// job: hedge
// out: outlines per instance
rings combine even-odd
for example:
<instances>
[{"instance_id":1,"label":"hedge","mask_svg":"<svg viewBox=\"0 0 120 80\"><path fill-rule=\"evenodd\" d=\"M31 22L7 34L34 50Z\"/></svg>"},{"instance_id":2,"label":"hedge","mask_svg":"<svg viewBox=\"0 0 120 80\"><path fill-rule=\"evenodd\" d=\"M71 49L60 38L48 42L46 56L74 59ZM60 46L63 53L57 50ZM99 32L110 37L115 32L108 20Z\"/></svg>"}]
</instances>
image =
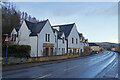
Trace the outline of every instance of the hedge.
<instances>
[{"instance_id":1,"label":"hedge","mask_svg":"<svg viewBox=\"0 0 120 80\"><path fill-rule=\"evenodd\" d=\"M21 57L26 58L30 57L30 53L31 47L28 45L9 45L8 48L8 57L16 57L23 58ZM2 48L2 57L5 57L6 55L6 45L3 45Z\"/></svg>"}]
</instances>

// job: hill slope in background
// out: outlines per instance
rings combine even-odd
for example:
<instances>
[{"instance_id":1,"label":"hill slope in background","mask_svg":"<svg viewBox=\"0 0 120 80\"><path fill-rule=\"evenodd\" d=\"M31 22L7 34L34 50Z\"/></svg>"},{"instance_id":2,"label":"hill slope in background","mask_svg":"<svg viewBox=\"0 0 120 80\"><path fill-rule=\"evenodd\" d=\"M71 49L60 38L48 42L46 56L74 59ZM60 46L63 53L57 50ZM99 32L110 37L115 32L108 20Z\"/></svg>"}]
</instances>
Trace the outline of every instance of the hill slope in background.
<instances>
[{"instance_id":1,"label":"hill slope in background","mask_svg":"<svg viewBox=\"0 0 120 80\"><path fill-rule=\"evenodd\" d=\"M105 42L94 42L101 47L106 48L113 48L117 46L119 44L115 43Z\"/></svg>"}]
</instances>

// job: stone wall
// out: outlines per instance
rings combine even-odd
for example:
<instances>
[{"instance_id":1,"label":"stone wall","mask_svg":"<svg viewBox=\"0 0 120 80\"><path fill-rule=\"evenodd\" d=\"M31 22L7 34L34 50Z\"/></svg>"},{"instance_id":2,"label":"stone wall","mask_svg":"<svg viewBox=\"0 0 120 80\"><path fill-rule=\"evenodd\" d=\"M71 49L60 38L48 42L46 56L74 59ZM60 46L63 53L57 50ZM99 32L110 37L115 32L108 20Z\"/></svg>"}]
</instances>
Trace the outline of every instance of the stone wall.
<instances>
[{"instance_id":1,"label":"stone wall","mask_svg":"<svg viewBox=\"0 0 120 80\"><path fill-rule=\"evenodd\" d=\"M72 56L68 55L64 55L62 56L57 56L45 57L40 57L36 58L38 57L30 58L29 57L28 62L36 62L49 61L60 60L73 58L78 57L80 57L80 55L70 55Z\"/></svg>"}]
</instances>

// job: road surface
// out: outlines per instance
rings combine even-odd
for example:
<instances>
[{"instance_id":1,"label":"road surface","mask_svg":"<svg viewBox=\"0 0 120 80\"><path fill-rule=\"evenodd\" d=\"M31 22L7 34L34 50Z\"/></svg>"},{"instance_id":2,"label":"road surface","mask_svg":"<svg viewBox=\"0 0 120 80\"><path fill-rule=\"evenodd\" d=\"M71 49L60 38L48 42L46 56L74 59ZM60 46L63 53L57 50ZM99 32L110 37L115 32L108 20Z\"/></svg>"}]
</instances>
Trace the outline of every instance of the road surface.
<instances>
[{"instance_id":1,"label":"road surface","mask_svg":"<svg viewBox=\"0 0 120 80\"><path fill-rule=\"evenodd\" d=\"M3 72L3 78L33 78L37 79L42 78L117 78L118 76L118 54L114 52L106 51L103 53L101 53L90 56L83 57L72 59L67 60L63 61L64 62L50 64L38 66L27 68L16 70Z\"/></svg>"}]
</instances>

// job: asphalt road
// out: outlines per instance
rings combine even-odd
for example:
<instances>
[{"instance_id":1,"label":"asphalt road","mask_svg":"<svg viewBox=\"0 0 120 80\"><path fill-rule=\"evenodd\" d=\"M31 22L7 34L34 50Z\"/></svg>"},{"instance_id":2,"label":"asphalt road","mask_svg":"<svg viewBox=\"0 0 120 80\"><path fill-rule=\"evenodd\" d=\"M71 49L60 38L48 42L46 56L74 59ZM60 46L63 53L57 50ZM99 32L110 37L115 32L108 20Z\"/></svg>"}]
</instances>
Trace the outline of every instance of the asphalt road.
<instances>
[{"instance_id":1,"label":"asphalt road","mask_svg":"<svg viewBox=\"0 0 120 80\"><path fill-rule=\"evenodd\" d=\"M37 66L29 68L27 68L16 70L11 71L3 72L3 78L36 78L34 79L43 78L117 78L118 76L118 54L114 52L106 51L103 53L101 53L90 56L83 57L72 59L71 59L58 63L49 64L45 65Z\"/></svg>"}]
</instances>

